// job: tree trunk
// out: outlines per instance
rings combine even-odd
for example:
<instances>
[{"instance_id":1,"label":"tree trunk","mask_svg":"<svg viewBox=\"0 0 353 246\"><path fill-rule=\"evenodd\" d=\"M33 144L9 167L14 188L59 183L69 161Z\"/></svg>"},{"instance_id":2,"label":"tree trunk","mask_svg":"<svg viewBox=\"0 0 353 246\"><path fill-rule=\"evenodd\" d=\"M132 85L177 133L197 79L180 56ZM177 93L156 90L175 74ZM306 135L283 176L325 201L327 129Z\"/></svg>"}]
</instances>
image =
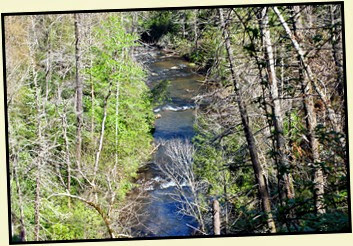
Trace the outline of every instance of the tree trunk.
<instances>
[{"instance_id":1,"label":"tree trunk","mask_svg":"<svg viewBox=\"0 0 353 246\"><path fill-rule=\"evenodd\" d=\"M82 139L82 135L83 115L82 117L83 111L83 88L81 71L82 69L82 63L81 59L82 54L81 49L81 34L80 30L81 26L80 19L80 14L74 14L75 37L75 51L76 73L76 79L75 77L76 84L76 103L75 101L76 107L77 126L76 135L76 160L77 168L81 171L81 159Z\"/></svg>"},{"instance_id":2,"label":"tree trunk","mask_svg":"<svg viewBox=\"0 0 353 246\"><path fill-rule=\"evenodd\" d=\"M220 211L219 202L216 200L214 200L213 203L213 223L214 231L214 235L220 235L220 224L221 226L220 217Z\"/></svg>"},{"instance_id":3,"label":"tree trunk","mask_svg":"<svg viewBox=\"0 0 353 246\"><path fill-rule=\"evenodd\" d=\"M136 33L138 30L138 12L134 12L130 13L132 14L132 23L131 28L132 28L131 30L132 34Z\"/></svg>"},{"instance_id":4,"label":"tree trunk","mask_svg":"<svg viewBox=\"0 0 353 246\"><path fill-rule=\"evenodd\" d=\"M304 100L303 98L304 109L306 114L306 123L308 130L308 137L310 145L311 161L314 166L314 175L313 179L314 185L315 203L315 207L316 211L320 214L325 213L323 198L324 194L324 177L322 169L319 165L320 161L319 154L319 144L318 140L315 136L315 129L317 125L317 120L316 113L314 109L314 101L312 95L313 94L312 81L313 75L304 57L304 53L298 42L292 33L280 12L275 6L273 9L279 18L282 25L286 31L292 42L294 47L297 52L300 62L306 72L303 80L301 80ZM300 20L295 22L296 25L299 30L303 30L303 27ZM294 6L295 13L299 18L300 10L300 6ZM301 37L300 31L297 31L297 35Z\"/></svg>"},{"instance_id":5,"label":"tree trunk","mask_svg":"<svg viewBox=\"0 0 353 246\"><path fill-rule=\"evenodd\" d=\"M340 6L329 5L330 14L331 20L331 34L332 54L335 65L335 68L337 76L337 94L339 98L343 101L344 101L345 93L344 83L343 76L344 76L343 65L342 42L339 41L342 40L341 32L342 31L337 28L341 24L339 20L336 19L336 12L338 7L340 12L341 11ZM346 127L345 124L344 117L341 116L339 120L337 119L336 125L337 123L340 128L339 129L339 130L345 132ZM346 144L344 139L340 139L343 146Z\"/></svg>"},{"instance_id":6,"label":"tree trunk","mask_svg":"<svg viewBox=\"0 0 353 246\"><path fill-rule=\"evenodd\" d=\"M182 13L182 28L183 38L186 38L186 20L187 22L186 17L186 13L184 10Z\"/></svg>"},{"instance_id":7,"label":"tree trunk","mask_svg":"<svg viewBox=\"0 0 353 246\"><path fill-rule=\"evenodd\" d=\"M197 51L198 47L198 25L197 27L198 23L198 11L197 9L193 11L194 15L194 42L195 48Z\"/></svg>"},{"instance_id":8,"label":"tree trunk","mask_svg":"<svg viewBox=\"0 0 353 246\"><path fill-rule=\"evenodd\" d=\"M92 74L90 72L89 75L89 80L91 87L91 124L90 128L91 134L91 140L94 147L95 145L95 139L94 135L95 129L94 108L95 104L95 91L94 82L92 78ZM88 34L89 35L88 42L89 47L93 46L92 41L92 32L91 25L93 25L91 15L89 15L87 19L89 19ZM92 52L90 52L89 57L89 68L91 69L93 66L93 56Z\"/></svg>"},{"instance_id":9,"label":"tree trunk","mask_svg":"<svg viewBox=\"0 0 353 246\"><path fill-rule=\"evenodd\" d=\"M31 36L29 39L29 50L30 58L34 89L35 89L35 104L37 117L36 121L37 133L37 140L39 147L37 153L37 157L34 164L36 171L36 176L35 180L36 186L35 190L34 211L34 237L36 241L39 241L40 223L40 213L41 199L40 195L41 185L41 170L43 158L44 144L43 136L42 131L42 118L45 114L42 103L41 90L38 83L38 73L36 69L35 53L35 49L34 47L38 42L36 35L35 36L36 30L35 25L36 25L34 16L31 20L32 24L31 29L33 36L36 40L32 40Z\"/></svg>"},{"instance_id":10,"label":"tree trunk","mask_svg":"<svg viewBox=\"0 0 353 246\"><path fill-rule=\"evenodd\" d=\"M337 21L335 17L335 11L334 7L339 7L337 6L330 5L329 7L330 11L331 23L331 34L332 54L336 66L337 76L337 82L339 86L338 88L340 89L340 93L343 97L343 92L341 88L343 89L342 81L343 77L343 67L341 62L341 58L340 56L341 50L338 45L339 45L338 40L340 40L340 32L337 31Z\"/></svg>"},{"instance_id":11,"label":"tree trunk","mask_svg":"<svg viewBox=\"0 0 353 246\"><path fill-rule=\"evenodd\" d=\"M276 233L276 227L272 215L270 198L262 167L258 157L258 153L253 134L250 128L249 120L245 104L242 99L241 94L238 88L237 80L235 72L235 67L232 47L231 46L230 39L227 27L224 20L223 14L223 10L219 8L219 13L222 29L223 27L223 32L229 65L236 99L238 106L245 135L247 141L251 159L255 175L256 180L258 185L259 195L261 199L262 203L263 210L267 216L267 222L271 233Z\"/></svg>"},{"instance_id":12,"label":"tree trunk","mask_svg":"<svg viewBox=\"0 0 353 246\"><path fill-rule=\"evenodd\" d=\"M272 104L272 115L273 123L275 131L274 133L276 142L276 154L278 158L279 162L278 168L279 176L279 193L283 204L285 204L285 200L294 198L294 194L292 181L288 172L290 167L289 162L287 155L287 148L283 131L283 121L281 101L279 100L278 85L275 68L275 63L270 34L270 31L268 27L268 22L267 7L264 7L262 13L262 20L261 26L263 34L263 43L265 47L265 55L267 62L267 74L270 90L270 97Z\"/></svg>"}]
</instances>

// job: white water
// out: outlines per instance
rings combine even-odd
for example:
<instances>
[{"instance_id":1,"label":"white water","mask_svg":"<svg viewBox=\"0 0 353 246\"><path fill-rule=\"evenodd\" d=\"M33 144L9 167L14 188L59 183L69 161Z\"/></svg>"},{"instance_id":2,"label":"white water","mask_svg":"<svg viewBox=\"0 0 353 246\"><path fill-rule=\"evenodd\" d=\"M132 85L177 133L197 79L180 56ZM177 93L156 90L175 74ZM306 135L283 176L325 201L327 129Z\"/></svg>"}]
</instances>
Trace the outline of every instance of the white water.
<instances>
[{"instance_id":1,"label":"white water","mask_svg":"<svg viewBox=\"0 0 353 246\"><path fill-rule=\"evenodd\" d=\"M159 176L156 176L149 181L148 184L145 184L144 190L148 191L152 191L158 189L166 189L172 187L176 187L177 185L174 181L170 180L171 181L168 181L163 178ZM186 181L185 181L180 184L181 187L187 187L189 186Z\"/></svg>"},{"instance_id":2,"label":"white water","mask_svg":"<svg viewBox=\"0 0 353 246\"><path fill-rule=\"evenodd\" d=\"M156 113L157 113L161 111L172 111L176 112L183 111L190 109L194 109L196 107L193 105L186 105L180 106L170 105L168 104L160 107L158 107L153 110L155 114Z\"/></svg>"}]
</instances>

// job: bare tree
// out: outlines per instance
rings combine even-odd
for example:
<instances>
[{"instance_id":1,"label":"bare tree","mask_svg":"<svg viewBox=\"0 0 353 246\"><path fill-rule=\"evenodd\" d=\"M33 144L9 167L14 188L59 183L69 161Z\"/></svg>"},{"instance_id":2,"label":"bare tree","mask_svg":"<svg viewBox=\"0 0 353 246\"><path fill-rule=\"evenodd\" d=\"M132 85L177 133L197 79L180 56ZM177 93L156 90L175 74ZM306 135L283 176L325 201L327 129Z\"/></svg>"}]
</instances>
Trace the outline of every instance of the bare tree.
<instances>
[{"instance_id":1,"label":"bare tree","mask_svg":"<svg viewBox=\"0 0 353 246\"><path fill-rule=\"evenodd\" d=\"M165 174L166 178L175 183L176 192L170 194L171 197L180 204L179 212L185 215L193 216L199 224L201 233L206 234L206 229L205 220L203 214L203 210L208 210L203 207L199 195L205 190L205 184L197 180L194 173L192 164L193 162L192 157L193 159L194 148L192 144L189 140L176 138L171 140L159 140L158 142L163 149L165 158L156 163L163 174Z\"/></svg>"}]
</instances>

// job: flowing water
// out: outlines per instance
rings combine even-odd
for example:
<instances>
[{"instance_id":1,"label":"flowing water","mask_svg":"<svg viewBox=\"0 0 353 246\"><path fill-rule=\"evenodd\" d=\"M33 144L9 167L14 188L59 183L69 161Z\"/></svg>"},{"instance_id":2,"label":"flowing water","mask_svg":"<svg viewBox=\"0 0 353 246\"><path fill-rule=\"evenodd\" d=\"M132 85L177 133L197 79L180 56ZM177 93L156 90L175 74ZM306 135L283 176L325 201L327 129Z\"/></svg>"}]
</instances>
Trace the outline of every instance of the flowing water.
<instances>
[{"instance_id":1,"label":"flowing water","mask_svg":"<svg viewBox=\"0 0 353 246\"><path fill-rule=\"evenodd\" d=\"M154 48L145 49L136 55L137 60L143 63L150 73L147 83L150 89L162 80L170 80L170 85L168 91L170 96L170 100L164 104L154 109L155 114L159 114L159 118L155 120L155 130L153 135L156 142L160 140L169 140L174 138L191 139L194 135L193 125L195 116L195 111L192 98L199 93L201 85L200 81L204 79L201 75L194 73L187 62L181 58L172 55ZM197 222L191 217L178 213L178 209L181 205L170 197L170 193L175 192L176 188L174 183L165 179L164 175L155 163L164 157L163 148L159 148L154 155L153 159L150 163L140 170L138 182L143 184L147 197L143 199L143 203L138 220L142 223L134 229L134 233L140 237L190 236L194 231L193 227L197 227Z\"/></svg>"}]
</instances>

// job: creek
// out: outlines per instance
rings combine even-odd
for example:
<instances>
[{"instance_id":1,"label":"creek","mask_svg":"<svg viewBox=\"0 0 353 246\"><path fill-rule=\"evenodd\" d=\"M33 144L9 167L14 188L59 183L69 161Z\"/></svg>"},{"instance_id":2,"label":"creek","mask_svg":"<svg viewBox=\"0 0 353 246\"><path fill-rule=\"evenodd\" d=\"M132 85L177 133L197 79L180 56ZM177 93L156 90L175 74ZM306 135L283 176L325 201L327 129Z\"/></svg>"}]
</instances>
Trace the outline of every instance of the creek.
<instances>
[{"instance_id":1,"label":"creek","mask_svg":"<svg viewBox=\"0 0 353 246\"><path fill-rule=\"evenodd\" d=\"M194 131L193 126L195 118L195 107L192 98L198 94L204 77L193 72L188 62L181 58L165 51L152 47L144 47L143 49L136 52L136 58L149 72L149 76L147 81L147 85L152 88L158 83L163 80L169 80L170 84L168 88L170 99L162 105L154 109L154 113L159 117L155 122L155 130L153 134L155 143L161 140L167 140L178 138L191 140L194 135ZM194 231L193 227L198 227L197 223L192 217L179 213L180 204L169 195L176 191L175 183L165 178L163 174L156 164L160 160L164 158L163 148L158 148L154 154L151 162L141 169L140 169L137 183L143 184L145 195L139 213L139 225L134 228L133 234L139 237L157 237L180 236L188 236L192 235Z\"/></svg>"}]
</instances>

